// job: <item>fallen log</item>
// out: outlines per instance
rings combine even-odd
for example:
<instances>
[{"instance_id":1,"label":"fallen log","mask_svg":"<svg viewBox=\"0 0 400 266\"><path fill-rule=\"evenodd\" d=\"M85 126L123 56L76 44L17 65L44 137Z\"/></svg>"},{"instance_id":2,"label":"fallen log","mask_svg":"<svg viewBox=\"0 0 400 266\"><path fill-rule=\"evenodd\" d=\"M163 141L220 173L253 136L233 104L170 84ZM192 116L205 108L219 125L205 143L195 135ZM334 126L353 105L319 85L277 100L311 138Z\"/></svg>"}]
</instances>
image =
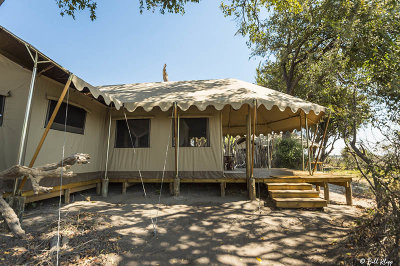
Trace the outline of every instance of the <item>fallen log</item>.
<instances>
[{"instance_id":1,"label":"fallen log","mask_svg":"<svg viewBox=\"0 0 400 266\"><path fill-rule=\"evenodd\" d=\"M1 172L0 173L0 181L16 179L26 175L32 183L32 188L35 194L46 192L50 192L54 187L46 187L39 184L42 179L46 177L56 178L61 176L61 172L63 177L69 178L76 175L71 171L67 171L75 164L85 164L89 163L90 156L87 154L77 153L65 158L57 163L48 164L43 166L30 168L25 166L17 165L11 167ZM3 198L4 189L2 186L3 182L0 182L0 212L8 227L15 236L20 237L25 237L25 232L21 227L20 221L14 211Z\"/></svg>"},{"instance_id":2,"label":"fallen log","mask_svg":"<svg viewBox=\"0 0 400 266\"><path fill-rule=\"evenodd\" d=\"M17 216L14 211L3 198L4 197L0 196L0 212L8 227L12 233L16 236L20 238L24 238L25 236L25 232L22 228L19 220Z\"/></svg>"}]
</instances>

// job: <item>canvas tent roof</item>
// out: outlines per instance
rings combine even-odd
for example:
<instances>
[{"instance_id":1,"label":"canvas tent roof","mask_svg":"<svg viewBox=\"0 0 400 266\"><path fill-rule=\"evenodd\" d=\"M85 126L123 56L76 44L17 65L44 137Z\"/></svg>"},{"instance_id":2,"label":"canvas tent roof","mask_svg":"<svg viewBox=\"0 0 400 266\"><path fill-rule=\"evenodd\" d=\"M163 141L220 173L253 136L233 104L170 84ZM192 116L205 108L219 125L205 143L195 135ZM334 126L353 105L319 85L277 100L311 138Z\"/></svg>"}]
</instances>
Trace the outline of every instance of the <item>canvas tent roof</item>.
<instances>
[{"instance_id":1,"label":"canvas tent roof","mask_svg":"<svg viewBox=\"0 0 400 266\"><path fill-rule=\"evenodd\" d=\"M248 106L253 106L254 100L257 101L258 112L257 121L257 129L258 133L286 131L300 128L299 116L304 120L306 114L309 125L316 124L326 112L325 108L319 105L311 103L289 95L257 85L235 79L199 80L185 81L144 83L94 87L73 74L72 87L90 96L107 105L112 102L117 110L123 106L132 112L139 107L147 111L151 110L156 106L165 111L172 107L175 102L183 111L195 105L199 110L205 110L207 106L212 106L218 110L222 110L223 124L223 133L240 134L245 134L246 116L248 112ZM38 65L38 74L44 75L63 84L67 82L70 72L46 56L31 45L0 26L0 53L27 69L32 70L33 62L27 48L38 53L39 59L48 62ZM0 87L0 93L7 93L2 91Z\"/></svg>"},{"instance_id":2,"label":"canvas tent roof","mask_svg":"<svg viewBox=\"0 0 400 266\"><path fill-rule=\"evenodd\" d=\"M246 116L248 112L248 106L253 106L256 99L258 117L257 119L258 133L268 133L272 131L276 132L292 130L300 128L300 115L304 119L306 113L310 125L317 123L326 112L325 107L312 103L290 95L247 82L235 79L217 79L215 80L201 80L166 82L142 83L118 85L102 86L98 87L102 93L106 94L124 106L127 110L132 112L138 108L142 108L146 111L151 111L154 107L158 107L162 110L165 111L171 108L175 102L181 110L186 111L192 106L196 106L200 111L204 111L208 106L213 106L215 109L223 111L223 123L224 133L239 134L245 134Z\"/></svg>"},{"instance_id":3,"label":"canvas tent roof","mask_svg":"<svg viewBox=\"0 0 400 266\"><path fill-rule=\"evenodd\" d=\"M99 87L100 91L109 95L123 103L126 108L131 112L137 108L142 106L147 112L158 105L163 111L167 110L176 102L180 109L185 111L191 106L196 106L199 110L203 111L210 105L221 111L225 105L231 105L233 109L237 110L244 104L248 104L253 105L253 101L257 99L257 107L264 105L269 111L275 105L283 112L288 106L295 114L300 108L307 114L313 111L316 115L321 112L325 112L325 108L319 105L308 102L281 92L243 81L235 79L218 79L214 80L200 80L184 81L141 83L120 85L102 86Z\"/></svg>"}]
</instances>

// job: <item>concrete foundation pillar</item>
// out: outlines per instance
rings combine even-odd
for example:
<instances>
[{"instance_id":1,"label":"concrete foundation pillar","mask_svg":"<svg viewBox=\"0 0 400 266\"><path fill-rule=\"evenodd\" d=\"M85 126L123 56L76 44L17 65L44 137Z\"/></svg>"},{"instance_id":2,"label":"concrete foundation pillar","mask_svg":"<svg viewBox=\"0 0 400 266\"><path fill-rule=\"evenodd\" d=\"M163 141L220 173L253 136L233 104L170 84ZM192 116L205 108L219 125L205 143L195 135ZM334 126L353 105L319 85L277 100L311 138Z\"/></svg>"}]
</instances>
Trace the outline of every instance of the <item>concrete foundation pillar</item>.
<instances>
[{"instance_id":1,"label":"concrete foundation pillar","mask_svg":"<svg viewBox=\"0 0 400 266\"><path fill-rule=\"evenodd\" d=\"M109 179L102 179L102 184L101 189L102 187L101 191L102 197L107 197L108 195L108 189L109 183Z\"/></svg>"},{"instance_id":2,"label":"concrete foundation pillar","mask_svg":"<svg viewBox=\"0 0 400 266\"><path fill-rule=\"evenodd\" d=\"M99 182L100 183L96 183L96 193L97 195L101 195L101 183Z\"/></svg>"}]
</instances>

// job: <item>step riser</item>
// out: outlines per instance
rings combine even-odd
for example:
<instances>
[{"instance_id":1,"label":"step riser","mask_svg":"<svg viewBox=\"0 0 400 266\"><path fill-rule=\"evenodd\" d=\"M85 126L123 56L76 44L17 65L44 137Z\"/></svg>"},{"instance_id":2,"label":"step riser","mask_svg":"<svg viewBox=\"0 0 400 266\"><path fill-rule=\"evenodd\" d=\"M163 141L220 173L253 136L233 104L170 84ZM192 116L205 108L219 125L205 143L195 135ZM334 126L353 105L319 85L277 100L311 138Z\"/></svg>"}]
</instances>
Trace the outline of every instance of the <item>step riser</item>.
<instances>
[{"instance_id":1,"label":"step riser","mask_svg":"<svg viewBox=\"0 0 400 266\"><path fill-rule=\"evenodd\" d=\"M276 207L281 208L322 208L327 206L327 204L322 202L276 202L275 205Z\"/></svg>"},{"instance_id":2,"label":"step riser","mask_svg":"<svg viewBox=\"0 0 400 266\"><path fill-rule=\"evenodd\" d=\"M265 183L304 183L306 182L305 179L293 178L278 178L280 179L276 178L278 179L267 179L269 180Z\"/></svg>"},{"instance_id":3,"label":"step riser","mask_svg":"<svg viewBox=\"0 0 400 266\"><path fill-rule=\"evenodd\" d=\"M313 190L313 186L307 182L300 183L301 179L296 180L298 183L291 182L290 178L280 178L281 183L275 182L270 182L266 183L267 185L268 191L276 207L281 208L322 208L327 206L326 200L320 199L319 196L319 192Z\"/></svg>"},{"instance_id":4,"label":"step riser","mask_svg":"<svg viewBox=\"0 0 400 266\"><path fill-rule=\"evenodd\" d=\"M269 192L271 198L317 198L319 197L319 193L288 193L275 193L272 191Z\"/></svg>"},{"instance_id":5,"label":"step riser","mask_svg":"<svg viewBox=\"0 0 400 266\"><path fill-rule=\"evenodd\" d=\"M309 185L274 185L268 184L268 188L269 192L271 190L312 190L312 186L311 184Z\"/></svg>"}]
</instances>

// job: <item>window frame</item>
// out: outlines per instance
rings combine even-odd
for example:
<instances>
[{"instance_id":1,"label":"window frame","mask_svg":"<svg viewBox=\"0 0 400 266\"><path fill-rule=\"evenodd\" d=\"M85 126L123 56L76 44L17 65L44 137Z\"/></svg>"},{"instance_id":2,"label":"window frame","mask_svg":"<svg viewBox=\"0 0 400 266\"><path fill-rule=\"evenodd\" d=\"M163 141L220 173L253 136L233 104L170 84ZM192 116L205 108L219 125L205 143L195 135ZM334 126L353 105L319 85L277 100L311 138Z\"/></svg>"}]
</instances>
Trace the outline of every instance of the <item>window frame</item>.
<instances>
[{"instance_id":1,"label":"window frame","mask_svg":"<svg viewBox=\"0 0 400 266\"><path fill-rule=\"evenodd\" d=\"M148 122L148 141L147 146L143 147L132 147L132 146L129 140L130 145L127 147L119 147L117 146L118 130L118 121L123 121L125 124L126 126L126 120L124 119L116 119L115 122L115 130L114 139L115 137L114 144L114 149L146 149L151 148L151 129L152 119L150 118L127 118L128 122L130 121L128 120L147 120ZM128 133L129 135L129 130Z\"/></svg>"},{"instance_id":2,"label":"window frame","mask_svg":"<svg viewBox=\"0 0 400 266\"><path fill-rule=\"evenodd\" d=\"M61 124L54 121L53 122L50 128L51 129L59 131L63 131L66 130L66 132L75 134L84 135L85 133L87 115L88 111L83 108L74 104L70 102L68 104L69 108L71 105L74 109L75 108L79 109L84 112L83 124L82 128L70 126L69 127L68 123L65 129L65 123ZM44 128L46 128L53 112L54 112L55 107L55 105L52 113L50 113L51 105L53 101L57 105L57 101L50 99L49 98L48 103L47 111L45 119ZM60 110L63 104L67 105L67 103L66 102L62 102L60 108ZM60 111L59 109L57 115Z\"/></svg>"},{"instance_id":3,"label":"window frame","mask_svg":"<svg viewBox=\"0 0 400 266\"><path fill-rule=\"evenodd\" d=\"M195 116L193 117L189 116L179 117L178 115L178 126L179 127L181 122L180 120L183 119L206 119L206 139L207 141L205 146L180 146L179 144L179 148L209 148L211 147L210 132L210 117L206 116ZM171 147L175 147L175 127L174 122L175 124L175 120L173 117L172 126L172 132L171 137L172 135ZM178 128L178 132L180 133L179 130L179 128ZM179 143L179 138L178 141ZM189 141L190 143L190 138Z\"/></svg>"}]
</instances>

